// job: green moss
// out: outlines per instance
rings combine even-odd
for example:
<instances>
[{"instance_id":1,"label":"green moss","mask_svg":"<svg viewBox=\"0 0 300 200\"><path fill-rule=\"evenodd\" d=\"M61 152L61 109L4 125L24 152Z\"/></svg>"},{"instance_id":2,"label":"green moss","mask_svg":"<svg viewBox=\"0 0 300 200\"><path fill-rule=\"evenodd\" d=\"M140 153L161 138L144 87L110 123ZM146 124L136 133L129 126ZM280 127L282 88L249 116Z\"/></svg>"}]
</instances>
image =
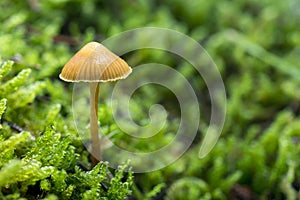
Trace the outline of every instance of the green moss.
<instances>
[{"instance_id":1,"label":"green moss","mask_svg":"<svg viewBox=\"0 0 300 200\"><path fill-rule=\"evenodd\" d=\"M184 1L176 0L151 1L147 0L121 1L50 1L27 1L1 0L0 7L6 11L0 13L1 28L0 33L0 185L0 199L125 199L131 195L136 199L229 199L245 188L251 197L263 199L296 199L299 188L300 171L299 146L300 129L299 110L300 91L299 86L300 69L299 62L299 16L297 0L286 2L277 1L243 0ZM160 50L146 49L123 55L132 67L144 63L162 63L173 67L187 78L200 95L201 121L199 132L193 144L181 158L166 168L150 173L132 175L127 163L114 170L110 169L109 163L100 163L90 170L89 154L77 132L73 121L72 110L72 84L65 84L57 78L61 68L76 50L83 44L92 40L100 41L122 31L143 26L155 26L175 29L192 37L203 45L218 66L226 87L227 97L226 123L220 139L211 153L203 159L198 158L201 140L209 122L211 105L205 97L207 90L205 84L189 63ZM173 140L180 121L180 114L177 103L169 92L161 88L148 86L142 88L135 93L131 101L130 110L135 121L141 125L149 124L148 113L150 106L158 102L166 106L168 113L168 119L161 131L153 137L141 140L130 137L119 128L115 122L106 100L108 95L102 92L99 113L102 133L110 137L114 143L130 151L149 152L159 149ZM153 131L141 132L128 125L135 133L144 136ZM82 164L89 169L81 169Z\"/></svg>"},{"instance_id":2,"label":"green moss","mask_svg":"<svg viewBox=\"0 0 300 200\"><path fill-rule=\"evenodd\" d=\"M1 95L7 97L9 103L6 104L7 100L3 98L0 102L1 117L5 111L5 120L15 120L12 122L6 121L0 132L0 197L6 199L13 199L17 198L30 199L34 198L36 191L39 196L48 199L52 199L58 197L61 199L88 199L92 196L102 198L109 198L113 196L123 199L130 194L130 186L132 183L132 176L130 172L125 180L122 177L127 165L124 165L123 168L116 172L116 176L109 180L107 172L108 168L108 163L101 163L87 173L76 165L82 153L79 147L76 151L75 145L83 145L77 142L80 138L76 135L74 130L65 127L65 124L60 114L61 104L42 105L43 102L37 103L35 97L41 93L48 83L39 81L35 81L27 85L25 81L28 77L31 70L24 69L13 78L7 79L4 76L4 84L1 85ZM32 132L25 131L20 133L14 132L14 122L21 124L26 124L26 128L32 130ZM45 114L45 118L34 124L27 120L31 118L37 120L36 113ZM1 69L12 69L12 62L6 62ZM104 190L100 182L107 182L109 193ZM24 118L19 119L20 113L21 111ZM7 71L1 75L9 75ZM39 129L39 133L33 131ZM32 110L37 110L33 114Z\"/></svg>"},{"instance_id":3,"label":"green moss","mask_svg":"<svg viewBox=\"0 0 300 200\"><path fill-rule=\"evenodd\" d=\"M6 108L6 103L8 101L4 98L5 99L1 99L0 102L0 121L1 119L1 118Z\"/></svg>"}]
</instances>

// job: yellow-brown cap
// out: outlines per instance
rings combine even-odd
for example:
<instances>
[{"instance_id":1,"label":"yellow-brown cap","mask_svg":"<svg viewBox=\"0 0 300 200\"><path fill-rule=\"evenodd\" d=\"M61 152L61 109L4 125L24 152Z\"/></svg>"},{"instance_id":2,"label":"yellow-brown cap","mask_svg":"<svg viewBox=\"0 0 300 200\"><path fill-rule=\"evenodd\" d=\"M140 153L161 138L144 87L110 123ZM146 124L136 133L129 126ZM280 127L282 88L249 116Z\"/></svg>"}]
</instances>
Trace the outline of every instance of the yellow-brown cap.
<instances>
[{"instance_id":1,"label":"yellow-brown cap","mask_svg":"<svg viewBox=\"0 0 300 200\"><path fill-rule=\"evenodd\" d=\"M114 81L126 78L132 71L132 70L125 61L113 53L101 44L97 42L90 42L77 52L65 65L59 77L63 80L69 82L81 82L79 81L88 82L103 82Z\"/></svg>"}]
</instances>

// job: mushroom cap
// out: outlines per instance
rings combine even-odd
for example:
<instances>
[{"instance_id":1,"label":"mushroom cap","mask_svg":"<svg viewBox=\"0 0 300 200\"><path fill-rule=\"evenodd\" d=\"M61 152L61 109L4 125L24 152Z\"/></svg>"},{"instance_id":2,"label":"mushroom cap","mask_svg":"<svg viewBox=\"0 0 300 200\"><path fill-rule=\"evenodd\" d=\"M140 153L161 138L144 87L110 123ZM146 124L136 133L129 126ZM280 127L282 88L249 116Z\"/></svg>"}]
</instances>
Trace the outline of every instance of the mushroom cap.
<instances>
[{"instance_id":1,"label":"mushroom cap","mask_svg":"<svg viewBox=\"0 0 300 200\"><path fill-rule=\"evenodd\" d=\"M63 80L69 82L103 82L114 81L126 78L132 71L132 70L125 61L118 56L113 53L101 44L97 42L90 42L83 47L65 64L59 77Z\"/></svg>"}]
</instances>

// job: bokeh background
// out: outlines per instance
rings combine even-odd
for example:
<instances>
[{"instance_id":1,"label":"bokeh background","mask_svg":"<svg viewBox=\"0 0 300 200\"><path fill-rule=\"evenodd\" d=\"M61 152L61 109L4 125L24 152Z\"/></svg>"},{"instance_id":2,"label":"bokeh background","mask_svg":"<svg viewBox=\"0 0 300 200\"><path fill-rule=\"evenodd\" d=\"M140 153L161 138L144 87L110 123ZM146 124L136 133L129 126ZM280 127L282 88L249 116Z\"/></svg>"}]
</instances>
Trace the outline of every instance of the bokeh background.
<instances>
[{"instance_id":1,"label":"bokeh background","mask_svg":"<svg viewBox=\"0 0 300 200\"><path fill-rule=\"evenodd\" d=\"M300 198L300 155L300 120L299 116L300 108L300 28L300 0L294 0L213 0L209 1L199 0L160 0L127 0L123 1L91 0L87 1L71 0L22 0L0 0L0 57L1 61L0 76L0 114L1 118L0 137L0 199L7 199L169 199L288 199L292 200ZM209 122L211 104L205 83L189 63L175 55L159 50L147 49L131 52L122 56L132 67L145 63L159 63L171 66L187 78L198 93L201 115L201 121L199 131L192 145L184 155L173 164L165 168L151 173L133 174L128 169L129 164L125 163L116 170L112 169L108 172L109 163L101 163L92 169L88 153L82 142L89 143L88 138L84 141L78 136L72 114L72 85L59 80L58 76L63 66L76 51L89 41L102 41L109 37L127 30L146 26L169 28L190 36L204 47L218 67L225 85L227 96L227 103L226 121L221 137L212 152L203 159L198 159L200 145ZM165 88L157 85L148 85L139 89L132 97L130 110L136 123L142 125L149 123L148 109L157 102L164 106L168 114L164 128L150 140L129 138L115 123L106 101L113 84L105 87L100 93L99 119L102 133L110 136L114 142L124 148L134 151L152 151L170 143L176 132L180 118L180 110L176 98L172 92Z\"/></svg>"}]
</instances>

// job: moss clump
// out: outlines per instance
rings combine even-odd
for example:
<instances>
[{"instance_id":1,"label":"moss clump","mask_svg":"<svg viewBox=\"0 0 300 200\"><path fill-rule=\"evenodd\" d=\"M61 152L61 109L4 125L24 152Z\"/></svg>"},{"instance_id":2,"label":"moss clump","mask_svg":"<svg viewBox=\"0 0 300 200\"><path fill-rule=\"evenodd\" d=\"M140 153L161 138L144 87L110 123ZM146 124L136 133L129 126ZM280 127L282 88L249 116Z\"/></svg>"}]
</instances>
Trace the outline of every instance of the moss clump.
<instances>
[{"instance_id":1,"label":"moss clump","mask_svg":"<svg viewBox=\"0 0 300 200\"><path fill-rule=\"evenodd\" d=\"M56 123L52 123L54 119L58 117L61 106L60 104L54 104L40 112L45 114L45 118L42 123L44 124L43 128L37 134L35 131L35 126L26 125L26 129L33 131L16 130L15 124L7 119L17 122L22 121L16 114L21 111L25 111L30 108L31 112L38 108L42 105L36 105L30 106L38 94L46 86L45 82L36 81L32 83L26 84L31 69L24 69L12 78L7 77L14 63L9 61L1 64L1 76L5 82L1 86L1 97L7 97L0 100L0 116L4 115L5 119L2 118L2 126L0 132L0 195L1 199L16 199L20 198L27 199L43 198L54 199L93 199L97 198L116 199L123 199L131 193L130 187L132 184L132 175L129 171L124 179L124 175L128 165L126 165L116 171L113 177L109 179L108 168L108 163L100 163L88 172L77 165L81 156L80 151L76 151L76 146L79 139L74 133L70 133L70 130L56 129L56 127L63 127L64 122L61 117ZM26 117L33 115L24 113Z\"/></svg>"}]
</instances>

